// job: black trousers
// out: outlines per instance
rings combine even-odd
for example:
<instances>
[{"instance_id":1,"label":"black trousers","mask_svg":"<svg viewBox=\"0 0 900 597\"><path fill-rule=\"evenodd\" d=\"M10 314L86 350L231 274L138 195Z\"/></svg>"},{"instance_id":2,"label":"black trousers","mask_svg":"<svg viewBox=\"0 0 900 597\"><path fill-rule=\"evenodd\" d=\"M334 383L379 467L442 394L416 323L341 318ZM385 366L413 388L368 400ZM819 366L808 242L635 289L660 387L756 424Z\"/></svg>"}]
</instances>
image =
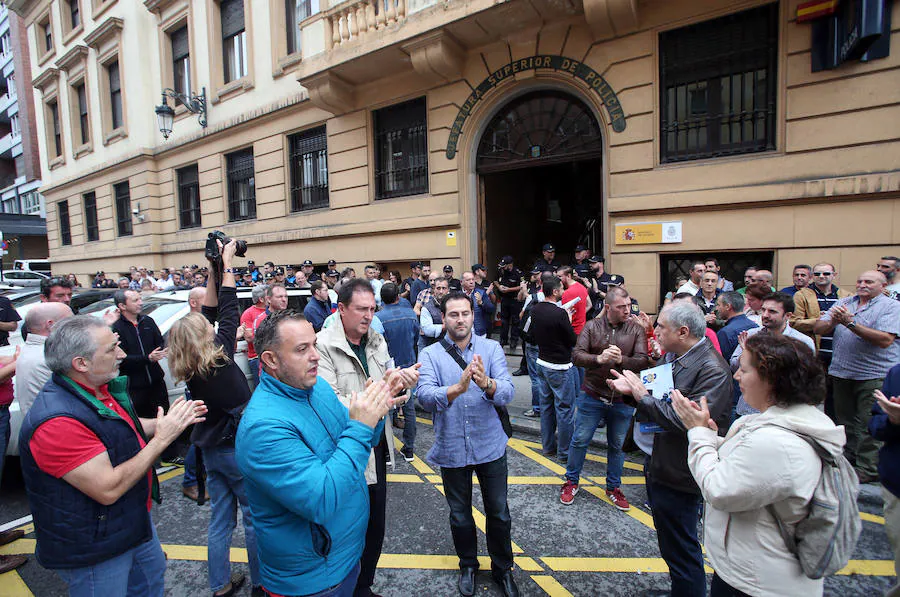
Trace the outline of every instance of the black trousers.
<instances>
[{"instance_id":1,"label":"black trousers","mask_svg":"<svg viewBox=\"0 0 900 597\"><path fill-rule=\"evenodd\" d=\"M750 597L749 595L734 588L729 585L716 574L714 574L710 588L710 597Z\"/></svg>"},{"instance_id":2,"label":"black trousers","mask_svg":"<svg viewBox=\"0 0 900 597\"><path fill-rule=\"evenodd\" d=\"M522 303L514 299L507 299L503 298L500 304L501 329L500 336L500 345L506 345L508 340L512 344L517 344L519 339L519 313L522 308Z\"/></svg>"},{"instance_id":3,"label":"black trousers","mask_svg":"<svg viewBox=\"0 0 900 597\"><path fill-rule=\"evenodd\" d=\"M364 548L360 562L360 571L353 597L368 597L372 595L371 588L374 583L377 565L381 554L385 531L386 501L386 460L388 452L387 441L383 433L381 440L374 450L377 480L377 484L369 485L370 509Z\"/></svg>"},{"instance_id":4,"label":"black trousers","mask_svg":"<svg viewBox=\"0 0 900 597\"><path fill-rule=\"evenodd\" d=\"M487 544L493 576L497 577L513 568L513 557L511 543L511 519L507 499L507 480L508 474L507 459L505 455L492 462L458 468L440 468L447 501L450 508L450 521L451 531L460 566L478 568L477 551L477 531L472 511L473 471L479 481L487 521L486 528Z\"/></svg>"},{"instance_id":5,"label":"black trousers","mask_svg":"<svg viewBox=\"0 0 900 597\"><path fill-rule=\"evenodd\" d=\"M134 407L136 413L139 417L156 419L157 413L157 408L161 405L166 413L169 407L169 403L167 391L164 380L149 387L137 388L129 387L128 393Z\"/></svg>"}]
</instances>

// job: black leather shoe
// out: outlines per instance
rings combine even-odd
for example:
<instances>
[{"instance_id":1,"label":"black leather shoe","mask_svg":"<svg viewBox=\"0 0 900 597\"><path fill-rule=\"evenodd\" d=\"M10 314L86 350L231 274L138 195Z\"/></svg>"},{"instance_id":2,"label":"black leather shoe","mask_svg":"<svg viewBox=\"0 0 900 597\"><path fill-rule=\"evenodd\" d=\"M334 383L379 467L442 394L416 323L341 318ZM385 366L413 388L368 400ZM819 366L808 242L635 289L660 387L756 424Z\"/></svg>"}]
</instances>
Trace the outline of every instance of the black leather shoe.
<instances>
[{"instance_id":1,"label":"black leather shoe","mask_svg":"<svg viewBox=\"0 0 900 597\"><path fill-rule=\"evenodd\" d=\"M529 374L528 370L526 369L519 368L512 373L512 376L524 376Z\"/></svg>"},{"instance_id":2,"label":"black leather shoe","mask_svg":"<svg viewBox=\"0 0 900 597\"><path fill-rule=\"evenodd\" d=\"M465 597L472 597L475 592L475 576L477 569L473 567L461 567L458 582L458 589L461 595Z\"/></svg>"},{"instance_id":3,"label":"black leather shoe","mask_svg":"<svg viewBox=\"0 0 900 597\"><path fill-rule=\"evenodd\" d=\"M494 581L500 588L504 596L505 597L519 597L519 591L517 586L513 577L512 571L505 571L501 577L494 576Z\"/></svg>"}]
</instances>

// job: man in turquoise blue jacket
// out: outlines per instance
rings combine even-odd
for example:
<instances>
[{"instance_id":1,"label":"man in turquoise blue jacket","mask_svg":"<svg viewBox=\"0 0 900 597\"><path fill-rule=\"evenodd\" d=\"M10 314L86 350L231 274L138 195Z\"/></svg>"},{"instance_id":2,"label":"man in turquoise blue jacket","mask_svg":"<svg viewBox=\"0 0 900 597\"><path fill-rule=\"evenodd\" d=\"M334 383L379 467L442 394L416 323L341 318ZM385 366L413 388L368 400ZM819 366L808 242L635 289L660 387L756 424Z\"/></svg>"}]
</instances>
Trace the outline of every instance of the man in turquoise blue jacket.
<instances>
[{"instance_id":1,"label":"man in turquoise blue jacket","mask_svg":"<svg viewBox=\"0 0 900 597\"><path fill-rule=\"evenodd\" d=\"M328 383L317 378L319 357L314 329L301 313L288 310L270 314L256 332L255 343L263 370L259 384L242 417L237 434L236 455L244 480L256 528L262 585L269 592L287 596L315 594L330 597L350 597L355 586L366 533L369 505L369 494L364 474L371 450L383 433L384 418L394 402L389 387L381 382L370 385L365 392L352 398L349 408L343 406Z\"/></svg>"}]
</instances>

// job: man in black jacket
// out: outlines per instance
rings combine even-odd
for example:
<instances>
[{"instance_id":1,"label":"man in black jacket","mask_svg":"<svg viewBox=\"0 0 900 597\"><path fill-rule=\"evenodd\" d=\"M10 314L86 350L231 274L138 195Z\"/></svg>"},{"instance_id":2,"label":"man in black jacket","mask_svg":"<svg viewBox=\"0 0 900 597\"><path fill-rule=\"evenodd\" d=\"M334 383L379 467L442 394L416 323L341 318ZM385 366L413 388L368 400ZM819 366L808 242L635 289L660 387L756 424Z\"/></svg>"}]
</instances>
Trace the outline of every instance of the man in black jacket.
<instances>
[{"instance_id":1,"label":"man in black jacket","mask_svg":"<svg viewBox=\"0 0 900 597\"><path fill-rule=\"evenodd\" d=\"M142 301L140 293L132 290L118 290L114 296L114 301L120 315L119 319L112 325L113 331L117 333L126 356L120 367L120 372L128 377L129 394L139 417L154 418L158 407L162 406L166 412L169 406L167 390L164 379L164 373L159 363L167 354L161 332L153 319L147 316L141 315Z\"/></svg>"},{"instance_id":2,"label":"man in black jacket","mask_svg":"<svg viewBox=\"0 0 900 597\"><path fill-rule=\"evenodd\" d=\"M688 467L687 460L688 441L686 430L668 399L650 395L638 375L630 371L612 372L613 376L607 383L638 407L638 420L650 420L662 428L654 436L653 447L647 474L647 489L661 555L669 567L673 597L706 597L706 579L702 554L698 536L698 523L702 501L701 493ZM707 398L710 416L717 424L721 435L727 430L732 401L731 369L705 336L706 328L704 314L696 304L681 302L667 306L659 315L656 331L658 341L665 352L665 363L671 364L674 387L696 403L703 396Z\"/></svg>"}]
</instances>

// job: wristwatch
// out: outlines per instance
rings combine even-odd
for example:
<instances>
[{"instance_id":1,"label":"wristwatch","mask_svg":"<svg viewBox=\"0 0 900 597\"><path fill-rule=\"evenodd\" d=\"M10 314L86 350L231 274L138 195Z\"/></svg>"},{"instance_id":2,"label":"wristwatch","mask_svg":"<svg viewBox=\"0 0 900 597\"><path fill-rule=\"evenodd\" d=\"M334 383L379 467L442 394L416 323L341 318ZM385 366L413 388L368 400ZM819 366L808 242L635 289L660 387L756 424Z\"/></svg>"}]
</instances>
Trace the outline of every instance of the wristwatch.
<instances>
[{"instance_id":1,"label":"wristwatch","mask_svg":"<svg viewBox=\"0 0 900 597\"><path fill-rule=\"evenodd\" d=\"M226 268L222 271L225 273L230 273L234 274L238 273L236 269L234 268Z\"/></svg>"},{"instance_id":2,"label":"wristwatch","mask_svg":"<svg viewBox=\"0 0 900 597\"><path fill-rule=\"evenodd\" d=\"M848 329L853 330L856 326L857 325L855 321L851 320L851 321L846 324L845 324Z\"/></svg>"},{"instance_id":3,"label":"wristwatch","mask_svg":"<svg viewBox=\"0 0 900 597\"><path fill-rule=\"evenodd\" d=\"M489 378L488 384L484 391L486 392L491 390L493 388L494 384L494 380L491 378Z\"/></svg>"}]
</instances>

